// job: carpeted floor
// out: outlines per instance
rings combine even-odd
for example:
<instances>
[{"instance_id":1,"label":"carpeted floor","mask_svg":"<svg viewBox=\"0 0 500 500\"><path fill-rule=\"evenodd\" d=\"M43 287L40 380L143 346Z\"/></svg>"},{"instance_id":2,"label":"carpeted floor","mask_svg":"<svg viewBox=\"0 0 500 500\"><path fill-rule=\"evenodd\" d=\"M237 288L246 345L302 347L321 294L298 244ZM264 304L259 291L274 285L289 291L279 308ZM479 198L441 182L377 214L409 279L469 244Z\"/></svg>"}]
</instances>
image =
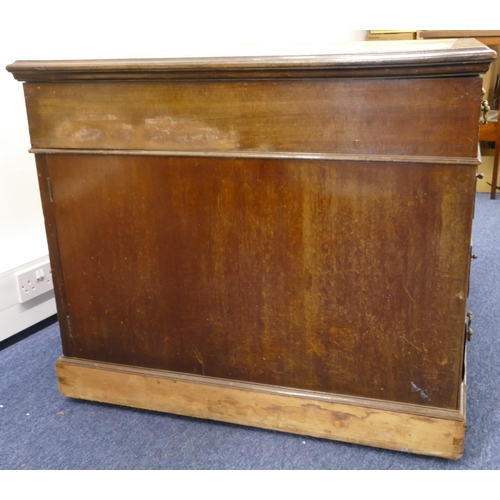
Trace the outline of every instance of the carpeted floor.
<instances>
[{"instance_id":1,"label":"carpeted floor","mask_svg":"<svg viewBox=\"0 0 500 500\"><path fill-rule=\"evenodd\" d=\"M496 469L500 469L500 343L498 332L500 321L500 294L498 284L500 273L500 200L490 201L487 194L478 194L477 199L474 232L474 251L480 257L472 263L469 309L474 313L474 339L468 346L468 384L467 429L464 458L456 462L245 427L68 399L61 396L57 387L54 364L61 351L57 323L0 350L0 469L264 469Z\"/></svg>"}]
</instances>

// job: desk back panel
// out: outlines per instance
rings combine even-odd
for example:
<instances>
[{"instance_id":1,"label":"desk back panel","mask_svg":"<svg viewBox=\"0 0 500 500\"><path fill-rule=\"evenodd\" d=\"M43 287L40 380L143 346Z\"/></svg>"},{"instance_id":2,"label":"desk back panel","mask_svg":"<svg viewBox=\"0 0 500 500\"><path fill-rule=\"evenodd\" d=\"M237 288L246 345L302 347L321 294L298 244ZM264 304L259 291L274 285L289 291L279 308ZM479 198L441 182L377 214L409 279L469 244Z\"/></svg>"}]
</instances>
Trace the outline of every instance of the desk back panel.
<instances>
[{"instance_id":1,"label":"desk back panel","mask_svg":"<svg viewBox=\"0 0 500 500\"><path fill-rule=\"evenodd\" d=\"M47 155L71 333L66 340L66 356L282 386L451 408L456 408L462 369L463 335L475 168L444 165L355 162L101 155Z\"/></svg>"}]
</instances>

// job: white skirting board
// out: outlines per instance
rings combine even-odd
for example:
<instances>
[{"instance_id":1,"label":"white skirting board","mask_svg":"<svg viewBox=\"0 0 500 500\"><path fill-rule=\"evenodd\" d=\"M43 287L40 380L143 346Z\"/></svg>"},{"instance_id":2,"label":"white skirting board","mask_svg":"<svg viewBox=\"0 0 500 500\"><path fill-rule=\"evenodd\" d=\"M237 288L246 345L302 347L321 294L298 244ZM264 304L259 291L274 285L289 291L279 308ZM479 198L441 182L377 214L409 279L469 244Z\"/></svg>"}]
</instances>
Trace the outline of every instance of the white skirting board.
<instances>
[{"instance_id":1,"label":"white skirting board","mask_svg":"<svg viewBox=\"0 0 500 500\"><path fill-rule=\"evenodd\" d=\"M53 290L47 292L21 304L18 295L16 274L24 270L46 261L47 255L41 258L1 274L0 277L0 342L40 322L56 313L56 307Z\"/></svg>"}]
</instances>

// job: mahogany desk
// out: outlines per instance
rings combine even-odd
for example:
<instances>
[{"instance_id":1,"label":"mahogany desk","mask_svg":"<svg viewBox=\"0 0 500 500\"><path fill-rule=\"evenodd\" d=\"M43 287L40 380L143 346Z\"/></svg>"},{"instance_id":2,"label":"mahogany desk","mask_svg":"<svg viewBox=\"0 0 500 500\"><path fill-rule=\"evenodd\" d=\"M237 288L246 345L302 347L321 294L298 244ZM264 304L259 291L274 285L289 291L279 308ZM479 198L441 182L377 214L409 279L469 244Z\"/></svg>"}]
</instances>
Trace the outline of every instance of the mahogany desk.
<instances>
[{"instance_id":1,"label":"mahogany desk","mask_svg":"<svg viewBox=\"0 0 500 500\"><path fill-rule=\"evenodd\" d=\"M60 389L67 396L200 417L455 459L462 455L465 420L465 324L476 169L481 79L496 53L474 40L350 43L329 56L105 61L19 61L7 67L24 85L32 148L35 153L55 284L63 353L56 365Z\"/></svg>"}]
</instances>

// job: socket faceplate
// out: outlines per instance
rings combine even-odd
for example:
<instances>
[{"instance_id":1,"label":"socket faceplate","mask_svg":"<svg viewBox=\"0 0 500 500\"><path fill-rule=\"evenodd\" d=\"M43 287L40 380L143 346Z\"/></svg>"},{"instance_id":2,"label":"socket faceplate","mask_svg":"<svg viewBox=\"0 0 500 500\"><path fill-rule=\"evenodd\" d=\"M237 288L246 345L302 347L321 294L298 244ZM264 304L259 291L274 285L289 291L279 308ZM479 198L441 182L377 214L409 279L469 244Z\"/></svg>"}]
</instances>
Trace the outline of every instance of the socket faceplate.
<instances>
[{"instance_id":1,"label":"socket faceplate","mask_svg":"<svg viewBox=\"0 0 500 500\"><path fill-rule=\"evenodd\" d=\"M53 289L52 274L49 260L38 264L36 266L23 271L16 274L18 293L19 302L22 303L26 302L36 297Z\"/></svg>"}]
</instances>

